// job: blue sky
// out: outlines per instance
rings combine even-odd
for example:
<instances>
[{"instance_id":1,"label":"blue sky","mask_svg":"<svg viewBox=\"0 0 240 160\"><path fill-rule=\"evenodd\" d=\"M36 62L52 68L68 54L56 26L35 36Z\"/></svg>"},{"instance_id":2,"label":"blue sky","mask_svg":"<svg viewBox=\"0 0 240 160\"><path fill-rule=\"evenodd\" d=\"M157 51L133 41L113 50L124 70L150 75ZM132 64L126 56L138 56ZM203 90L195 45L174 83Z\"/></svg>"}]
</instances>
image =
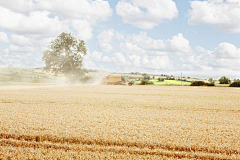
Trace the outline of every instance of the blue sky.
<instances>
[{"instance_id":1,"label":"blue sky","mask_svg":"<svg viewBox=\"0 0 240 160\"><path fill-rule=\"evenodd\" d=\"M4 67L10 64L20 67L43 67L44 63L41 59L42 53L57 36L64 31L69 31L73 32L75 37L84 40L88 49L88 55L85 59L85 67L93 69L101 69L113 72L145 72L155 74L160 74L164 73L178 76L182 73L187 76L210 77L219 77L225 75L235 78L240 78L239 70L240 68L240 35L240 0L228 0L224 1L220 0L196 1L164 0L86 0L71 0L67 1L61 0L10 0L6 1L0 0L0 67Z\"/></svg>"}]
</instances>

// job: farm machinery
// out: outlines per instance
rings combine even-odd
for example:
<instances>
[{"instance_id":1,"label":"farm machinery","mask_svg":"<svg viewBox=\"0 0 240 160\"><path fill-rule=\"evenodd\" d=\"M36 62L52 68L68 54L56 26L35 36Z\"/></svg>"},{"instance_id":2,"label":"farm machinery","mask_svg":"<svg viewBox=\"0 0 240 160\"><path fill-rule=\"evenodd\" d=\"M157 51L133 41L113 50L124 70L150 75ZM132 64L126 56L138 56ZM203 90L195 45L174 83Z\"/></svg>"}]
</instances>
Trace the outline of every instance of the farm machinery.
<instances>
[{"instance_id":1,"label":"farm machinery","mask_svg":"<svg viewBox=\"0 0 240 160\"><path fill-rule=\"evenodd\" d=\"M129 86L133 85L133 82L127 82L126 77L121 75L111 75L107 76L103 78L102 77L101 84L110 85L129 85Z\"/></svg>"}]
</instances>

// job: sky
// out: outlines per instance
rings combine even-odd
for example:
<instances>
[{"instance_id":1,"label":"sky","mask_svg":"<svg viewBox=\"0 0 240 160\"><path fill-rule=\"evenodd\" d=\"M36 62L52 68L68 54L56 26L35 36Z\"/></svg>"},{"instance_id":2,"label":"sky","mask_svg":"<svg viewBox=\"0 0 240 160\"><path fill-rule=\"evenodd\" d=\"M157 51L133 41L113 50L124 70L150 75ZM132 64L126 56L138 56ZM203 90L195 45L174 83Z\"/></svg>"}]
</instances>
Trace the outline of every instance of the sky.
<instances>
[{"instance_id":1,"label":"sky","mask_svg":"<svg viewBox=\"0 0 240 160\"><path fill-rule=\"evenodd\" d=\"M31 68L44 67L45 63L42 61L43 51L49 48L50 42L57 38L63 31L72 32L75 38L85 41L88 53L84 60L84 68L104 70L111 72L119 72L124 73L137 72L153 74L172 74L179 77L182 73L186 76L217 78L223 76L228 76L231 78L240 78L240 0L209 0L205 1L163 0L50 0L0 0L0 67L5 67L11 64L17 67L27 67Z\"/></svg>"}]
</instances>

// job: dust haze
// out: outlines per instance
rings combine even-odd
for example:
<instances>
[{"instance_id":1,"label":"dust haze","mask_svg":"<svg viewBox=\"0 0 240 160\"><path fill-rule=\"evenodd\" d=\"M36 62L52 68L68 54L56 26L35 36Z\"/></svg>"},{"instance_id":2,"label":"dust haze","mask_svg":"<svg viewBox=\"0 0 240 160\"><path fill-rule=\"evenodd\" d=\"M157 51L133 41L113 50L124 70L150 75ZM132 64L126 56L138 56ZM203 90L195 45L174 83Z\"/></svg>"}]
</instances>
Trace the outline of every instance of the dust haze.
<instances>
[{"instance_id":1,"label":"dust haze","mask_svg":"<svg viewBox=\"0 0 240 160\"><path fill-rule=\"evenodd\" d=\"M89 76L92 78L90 79L89 80L85 82L79 81L74 82L74 83L69 80L69 79L64 76L60 77L56 77L55 81L54 82L55 84L62 85L100 85L102 78L109 75L110 73L106 71L100 70L92 72L90 72L86 73L85 76Z\"/></svg>"}]
</instances>

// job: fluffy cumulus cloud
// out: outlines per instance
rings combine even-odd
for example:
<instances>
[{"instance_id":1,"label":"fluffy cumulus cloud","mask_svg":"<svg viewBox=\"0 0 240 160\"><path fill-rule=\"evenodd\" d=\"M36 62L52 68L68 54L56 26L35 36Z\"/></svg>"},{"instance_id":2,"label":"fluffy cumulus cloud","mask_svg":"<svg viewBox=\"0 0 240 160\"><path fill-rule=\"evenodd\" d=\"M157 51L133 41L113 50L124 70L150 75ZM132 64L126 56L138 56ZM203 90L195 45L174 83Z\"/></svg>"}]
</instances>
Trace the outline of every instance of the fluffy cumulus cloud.
<instances>
[{"instance_id":1,"label":"fluffy cumulus cloud","mask_svg":"<svg viewBox=\"0 0 240 160\"><path fill-rule=\"evenodd\" d=\"M12 52L21 52L28 53L32 53L36 52L36 49L33 47L25 45L27 46L16 46L11 44L9 47L9 50Z\"/></svg>"},{"instance_id":2,"label":"fluffy cumulus cloud","mask_svg":"<svg viewBox=\"0 0 240 160\"><path fill-rule=\"evenodd\" d=\"M113 61L109 58L110 57L105 56L102 58L102 62L109 63Z\"/></svg>"},{"instance_id":3,"label":"fluffy cumulus cloud","mask_svg":"<svg viewBox=\"0 0 240 160\"><path fill-rule=\"evenodd\" d=\"M178 11L175 2L171 0L150 0L152 1L146 0L120 0L116 6L116 10L117 14L121 16L124 23L132 24L136 27L144 29L151 29L161 23L163 19L168 19L170 20L177 17L178 15Z\"/></svg>"},{"instance_id":4,"label":"fluffy cumulus cloud","mask_svg":"<svg viewBox=\"0 0 240 160\"><path fill-rule=\"evenodd\" d=\"M168 50L174 52L178 55L183 55L187 53L187 54L191 54L192 52L192 50L189 44L189 41L183 37L184 36L180 33L177 35L172 37L171 41L170 39L167 45L166 50Z\"/></svg>"},{"instance_id":5,"label":"fluffy cumulus cloud","mask_svg":"<svg viewBox=\"0 0 240 160\"><path fill-rule=\"evenodd\" d=\"M11 42L14 45L24 46L25 45L29 45L37 47L39 46L43 47L47 47L50 43L50 42L56 38L56 37L43 38L39 38L31 37L17 34L13 34L10 36Z\"/></svg>"},{"instance_id":6,"label":"fluffy cumulus cloud","mask_svg":"<svg viewBox=\"0 0 240 160\"><path fill-rule=\"evenodd\" d=\"M235 58L239 59L240 57L240 48L236 48L236 46L230 43L224 42L221 43L216 47L214 52L213 53L216 57L221 58L226 58L224 59L228 58L226 59L231 58Z\"/></svg>"},{"instance_id":7,"label":"fluffy cumulus cloud","mask_svg":"<svg viewBox=\"0 0 240 160\"><path fill-rule=\"evenodd\" d=\"M141 59L143 59L139 56L135 55L129 55L129 58L132 63L135 67L140 67L141 65Z\"/></svg>"},{"instance_id":8,"label":"fluffy cumulus cloud","mask_svg":"<svg viewBox=\"0 0 240 160\"><path fill-rule=\"evenodd\" d=\"M90 0L67 0L69 1L63 0L50 0L52 1L46 0L35 0L38 8L41 9L46 9L52 12L52 13L57 14L64 18L83 19L89 19L89 21L103 20L107 20L112 14L112 10L110 7L108 2L103 0L94 0L96 1Z\"/></svg>"},{"instance_id":9,"label":"fluffy cumulus cloud","mask_svg":"<svg viewBox=\"0 0 240 160\"><path fill-rule=\"evenodd\" d=\"M226 32L235 33L240 33L240 0L225 0L227 1L219 0L211 0L207 1L192 1L190 2L192 10L191 8L188 13L190 17L188 21L189 24L194 25L204 24L215 25L218 29Z\"/></svg>"},{"instance_id":10,"label":"fluffy cumulus cloud","mask_svg":"<svg viewBox=\"0 0 240 160\"><path fill-rule=\"evenodd\" d=\"M77 34L76 35L77 38L87 40L92 39L93 36L92 31L93 30L91 24L86 20L72 20L71 23L72 28L76 31Z\"/></svg>"},{"instance_id":11,"label":"fluffy cumulus cloud","mask_svg":"<svg viewBox=\"0 0 240 160\"><path fill-rule=\"evenodd\" d=\"M17 13L10 10L2 7L0 5L0 19L1 23L0 24L0 28L4 29L6 31L13 32L21 34L35 35L40 36L55 36L57 35L68 28L68 26L64 21L60 21L59 17L57 15L53 18L49 18L48 16L50 13L46 11L41 12L37 11L36 12L32 12L27 16L23 14Z\"/></svg>"},{"instance_id":12,"label":"fluffy cumulus cloud","mask_svg":"<svg viewBox=\"0 0 240 160\"><path fill-rule=\"evenodd\" d=\"M132 64L128 61L127 60L124 55L120 52L117 52L112 54L112 59L111 57L112 62L116 63L118 65L130 65Z\"/></svg>"},{"instance_id":13,"label":"fluffy cumulus cloud","mask_svg":"<svg viewBox=\"0 0 240 160\"><path fill-rule=\"evenodd\" d=\"M100 52L94 51L93 53L89 53L89 58L92 60L97 61L101 61L101 59L102 53Z\"/></svg>"},{"instance_id":14,"label":"fluffy cumulus cloud","mask_svg":"<svg viewBox=\"0 0 240 160\"><path fill-rule=\"evenodd\" d=\"M111 44L110 45L111 40L114 35L115 34L113 30L109 30L101 32L98 36L98 47L100 51L104 52L108 52L112 51L113 48Z\"/></svg>"},{"instance_id":15,"label":"fluffy cumulus cloud","mask_svg":"<svg viewBox=\"0 0 240 160\"><path fill-rule=\"evenodd\" d=\"M166 40L158 39L156 40L149 37L146 32L140 32L140 34L138 35L134 35L128 36L126 41L129 43L131 43L140 46L147 51L149 54L150 52L157 55L161 55L165 54L162 52L171 52L176 55L191 55L193 52L190 45L188 40L185 38L184 38L182 33L177 34L179 35L174 36L170 39ZM124 48L127 49L127 47Z\"/></svg>"},{"instance_id":16,"label":"fluffy cumulus cloud","mask_svg":"<svg viewBox=\"0 0 240 160\"><path fill-rule=\"evenodd\" d=\"M146 53L146 51L142 49L135 44L134 44L127 42L125 43L120 43L120 48L122 52L124 52L134 54L142 54Z\"/></svg>"},{"instance_id":17,"label":"fluffy cumulus cloud","mask_svg":"<svg viewBox=\"0 0 240 160\"><path fill-rule=\"evenodd\" d=\"M112 10L109 5L107 1L99 0L94 1L84 0L71 0L67 1L63 0L54 0L50 1L44 0L10 0L6 1L0 1L0 20L1 22L0 27L7 31L12 31L16 33L26 34L48 35L52 35L56 36L61 32L67 30L71 26L77 33L77 37L82 38L80 39L88 40L92 38L92 26L96 24L97 21L103 21L107 20L112 14Z\"/></svg>"},{"instance_id":18,"label":"fluffy cumulus cloud","mask_svg":"<svg viewBox=\"0 0 240 160\"><path fill-rule=\"evenodd\" d=\"M7 34L4 32L0 32L0 43L9 43L9 40Z\"/></svg>"},{"instance_id":19,"label":"fluffy cumulus cloud","mask_svg":"<svg viewBox=\"0 0 240 160\"><path fill-rule=\"evenodd\" d=\"M169 54L176 56L188 56L193 55L193 51L190 46L189 41L180 33L176 35L172 36L172 38L164 40L160 39L154 39L148 36L146 32L141 32L137 36L136 34L130 35L125 37L119 33L112 30L107 30L98 35L98 40L99 50L106 52L112 52L114 47L118 52L113 53L111 57L105 56L100 60L102 62L115 64L121 67L132 66L141 69L152 69L161 70L174 68L169 59ZM117 41L118 43L113 43Z\"/></svg>"},{"instance_id":20,"label":"fluffy cumulus cloud","mask_svg":"<svg viewBox=\"0 0 240 160\"><path fill-rule=\"evenodd\" d=\"M34 10L36 5L32 0L9 0L5 1L0 1L0 6L3 6L4 8L8 8L16 12L25 13L23 14L28 14L29 12Z\"/></svg>"},{"instance_id":21,"label":"fluffy cumulus cloud","mask_svg":"<svg viewBox=\"0 0 240 160\"><path fill-rule=\"evenodd\" d=\"M146 55L144 57L143 55L142 61L143 65L145 68L154 69L160 70L169 69L170 61L169 62L169 57L167 56L157 56L148 58L150 57Z\"/></svg>"},{"instance_id":22,"label":"fluffy cumulus cloud","mask_svg":"<svg viewBox=\"0 0 240 160\"><path fill-rule=\"evenodd\" d=\"M105 21L109 19L109 18L112 14L112 10L109 5L110 4L106 1L100 0L91 1L87 0L71 0L67 1L63 0L55 0L51 1L45 0L36 0L37 7L40 11L45 9L54 14L58 15L63 19L71 19L70 25L77 33L77 37L82 38L80 39L88 40L92 38L93 37L92 32L92 26L96 24L97 21Z\"/></svg>"},{"instance_id":23,"label":"fluffy cumulus cloud","mask_svg":"<svg viewBox=\"0 0 240 160\"><path fill-rule=\"evenodd\" d=\"M134 35L136 34L128 36L126 41L129 42L130 42L139 46L142 46L142 48L150 50L159 50L166 47L166 45L164 41L160 39L158 40L153 39L148 36L147 33L148 32L140 32L140 34L138 35Z\"/></svg>"},{"instance_id":24,"label":"fluffy cumulus cloud","mask_svg":"<svg viewBox=\"0 0 240 160\"><path fill-rule=\"evenodd\" d=\"M41 60L41 58L36 58L33 53L29 53L31 52L31 49L35 49L28 46L22 47L15 46L11 46L9 47L13 50L7 49L5 49L1 52L0 53L1 56L0 61L0 66L4 67L5 66L10 65L8 64L12 64L16 67L20 67L22 66L29 67L36 66L36 67L44 63ZM17 50L17 52L14 51ZM27 51L29 52L24 52ZM29 51L30 49L30 52ZM20 52L21 51L23 52Z\"/></svg>"},{"instance_id":25,"label":"fluffy cumulus cloud","mask_svg":"<svg viewBox=\"0 0 240 160\"><path fill-rule=\"evenodd\" d=\"M206 52L206 48L205 50L204 48L200 46L196 46L196 49L197 51L205 53Z\"/></svg>"},{"instance_id":26,"label":"fluffy cumulus cloud","mask_svg":"<svg viewBox=\"0 0 240 160\"><path fill-rule=\"evenodd\" d=\"M214 51L207 50L202 47L198 46L197 49L202 52L202 54L194 56L193 55L188 57L181 57L179 58L183 65L182 66L184 70L191 70L206 71L210 71L233 70L237 71L239 70L240 62L240 48L238 48L234 45L230 43L225 42L221 42L214 50Z\"/></svg>"}]
</instances>

